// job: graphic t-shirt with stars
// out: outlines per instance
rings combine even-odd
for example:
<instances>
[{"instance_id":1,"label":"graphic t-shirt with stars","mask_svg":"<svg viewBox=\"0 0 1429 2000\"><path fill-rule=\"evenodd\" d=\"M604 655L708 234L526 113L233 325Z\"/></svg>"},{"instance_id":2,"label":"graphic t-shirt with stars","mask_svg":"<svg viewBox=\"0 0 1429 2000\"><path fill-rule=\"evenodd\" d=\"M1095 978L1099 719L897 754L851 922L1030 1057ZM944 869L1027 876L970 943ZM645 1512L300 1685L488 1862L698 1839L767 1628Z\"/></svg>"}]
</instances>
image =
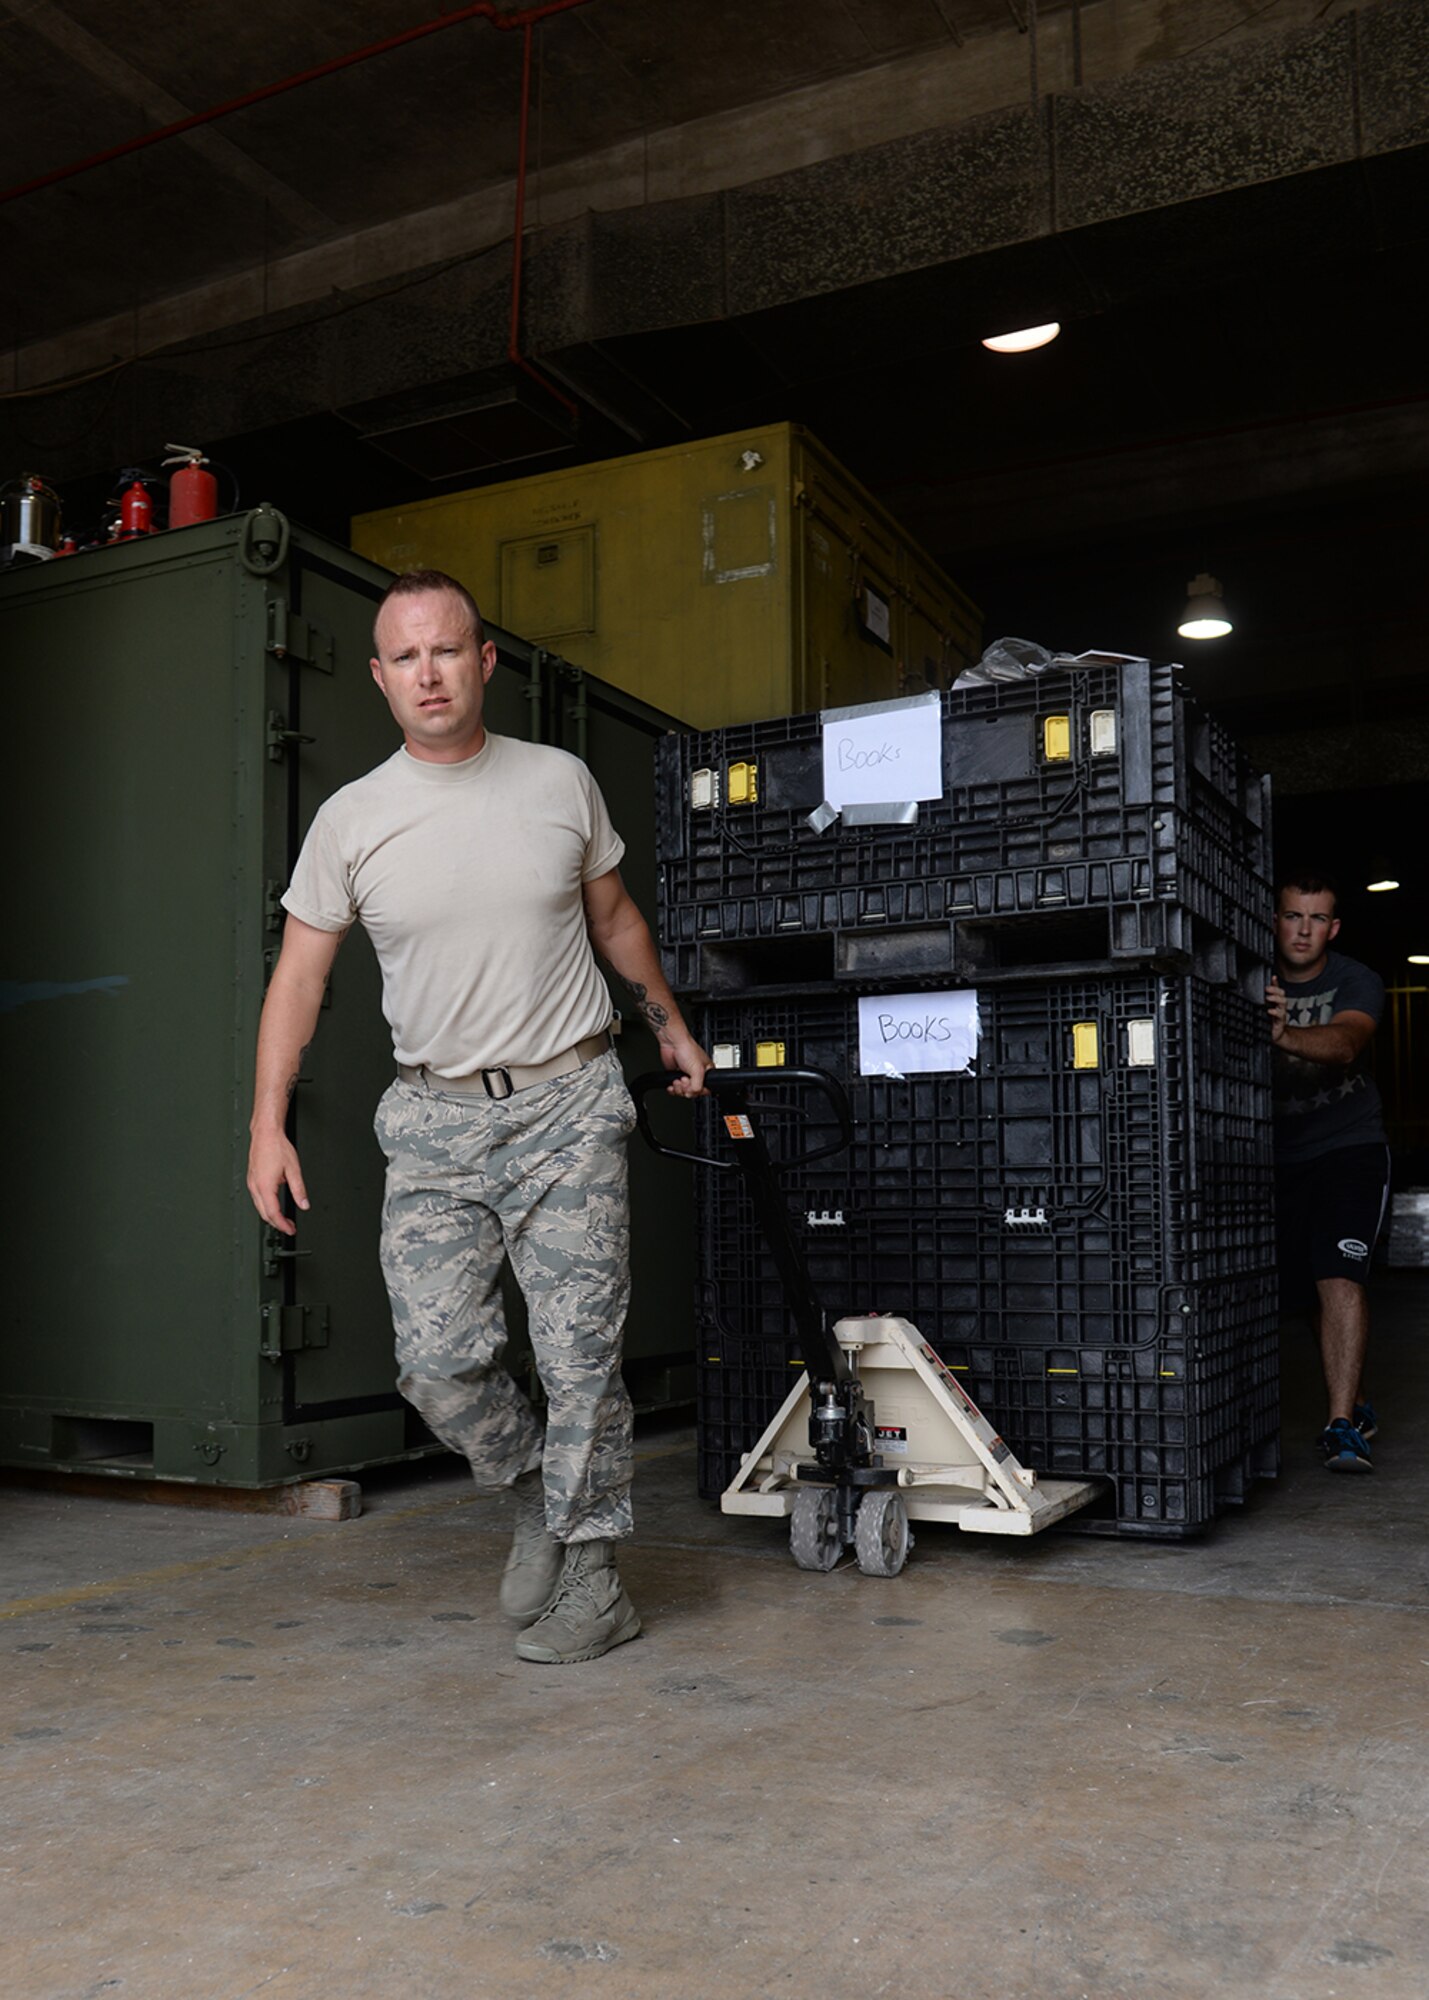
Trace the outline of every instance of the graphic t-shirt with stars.
<instances>
[{"instance_id":1,"label":"graphic t-shirt with stars","mask_svg":"<svg viewBox=\"0 0 1429 2000\"><path fill-rule=\"evenodd\" d=\"M1304 1060L1277 1046L1273 1052L1273 1098L1276 1162L1287 1164L1305 1161L1348 1146L1386 1142L1380 1098L1370 1071L1370 1047L1368 1043L1348 1068ZM1348 1010L1364 1013L1378 1022L1384 1002L1384 984L1377 974L1359 962L1331 951L1320 974L1300 981L1280 978L1287 997L1287 1025L1292 1028L1328 1025L1334 1015Z\"/></svg>"}]
</instances>

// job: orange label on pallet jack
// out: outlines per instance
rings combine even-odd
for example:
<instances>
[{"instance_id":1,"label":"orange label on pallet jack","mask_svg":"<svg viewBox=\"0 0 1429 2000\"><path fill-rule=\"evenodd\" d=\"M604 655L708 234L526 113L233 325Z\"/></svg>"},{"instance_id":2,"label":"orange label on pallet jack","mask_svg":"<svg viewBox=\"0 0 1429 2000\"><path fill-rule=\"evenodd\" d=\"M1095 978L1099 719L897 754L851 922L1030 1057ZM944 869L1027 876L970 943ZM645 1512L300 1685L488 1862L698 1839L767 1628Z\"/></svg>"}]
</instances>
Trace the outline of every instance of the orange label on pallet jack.
<instances>
[{"instance_id":1,"label":"orange label on pallet jack","mask_svg":"<svg viewBox=\"0 0 1429 2000\"><path fill-rule=\"evenodd\" d=\"M752 1123L745 1114L726 1114L724 1121L730 1137L737 1140L753 1138L754 1134Z\"/></svg>"}]
</instances>

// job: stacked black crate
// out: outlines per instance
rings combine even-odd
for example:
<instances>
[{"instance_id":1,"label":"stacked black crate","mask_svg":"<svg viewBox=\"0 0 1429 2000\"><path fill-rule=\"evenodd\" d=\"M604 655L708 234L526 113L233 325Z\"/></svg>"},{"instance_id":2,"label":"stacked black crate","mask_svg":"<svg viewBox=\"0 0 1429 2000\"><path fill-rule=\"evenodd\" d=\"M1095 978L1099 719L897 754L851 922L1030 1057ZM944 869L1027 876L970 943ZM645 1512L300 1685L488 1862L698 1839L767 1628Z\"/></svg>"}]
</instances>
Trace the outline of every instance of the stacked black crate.
<instances>
[{"instance_id":1,"label":"stacked black crate","mask_svg":"<svg viewBox=\"0 0 1429 2000\"><path fill-rule=\"evenodd\" d=\"M951 691L940 698L944 797L921 805L911 825L824 825L822 723L816 714L670 739L662 746L659 844L662 946L676 988L693 997L706 1048L749 1066L816 1064L843 1080L856 1111L855 1145L785 1181L821 1298L834 1312L886 1309L914 1321L1023 1459L1047 1475L1103 1475L1111 1484L1106 1520L1120 1532L1193 1533L1276 1461L1277 1410L1268 1044L1261 1005L1271 895L1268 787L1168 667L1139 662ZM760 1434L802 1364L775 1273L733 1176L708 1175L699 1195L700 1486L713 1498ZM971 1069L960 1072L861 1074L859 1011L886 995L975 990L979 1035ZM795 1110L771 1084L771 1115Z\"/></svg>"}]
</instances>

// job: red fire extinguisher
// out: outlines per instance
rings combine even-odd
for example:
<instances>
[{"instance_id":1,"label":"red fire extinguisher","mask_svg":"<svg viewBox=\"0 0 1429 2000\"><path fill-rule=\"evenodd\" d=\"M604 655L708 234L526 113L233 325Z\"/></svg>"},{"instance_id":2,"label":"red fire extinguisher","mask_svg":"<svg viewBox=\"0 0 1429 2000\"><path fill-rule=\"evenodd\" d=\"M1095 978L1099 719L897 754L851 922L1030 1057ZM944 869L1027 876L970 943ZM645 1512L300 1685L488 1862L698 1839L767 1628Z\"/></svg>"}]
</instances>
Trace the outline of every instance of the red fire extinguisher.
<instances>
[{"instance_id":1,"label":"red fire extinguisher","mask_svg":"<svg viewBox=\"0 0 1429 2000\"><path fill-rule=\"evenodd\" d=\"M169 527L173 529L216 518L218 486L215 475L204 469L209 462L199 449L169 443L165 449L176 456L164 459L164 466L179 466L169 481Z\"/></svg>"},{"instance_id":2,"label":"red fire extinguisher","mask_svg":"<svg viewBox=\"0 0 1429 2000\"><path fill-rule=\"evenodd\" d=\"M153 503L142 473L128 469L121 477L129 478L132 482L120 498L117 531L115 539L124 540L154 532L153 521Z\"/></svg>"}]
</instances>

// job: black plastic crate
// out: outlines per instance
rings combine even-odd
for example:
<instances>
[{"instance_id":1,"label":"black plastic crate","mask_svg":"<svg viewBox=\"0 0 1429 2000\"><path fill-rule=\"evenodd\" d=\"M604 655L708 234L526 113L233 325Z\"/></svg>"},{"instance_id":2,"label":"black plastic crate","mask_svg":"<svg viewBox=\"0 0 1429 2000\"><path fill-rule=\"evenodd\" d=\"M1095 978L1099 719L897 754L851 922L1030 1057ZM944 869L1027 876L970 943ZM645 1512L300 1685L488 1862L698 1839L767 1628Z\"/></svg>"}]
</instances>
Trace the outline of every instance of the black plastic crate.
<instances>
[{"instance_id":1,"label":"black plastic crate","mask_svg":"<svg viewBox=\"0 0 1429 2000\"><path fill-rule=\"evenodd\" d=\"M699 1013L702 1044L718 1059L824 1068L844 1084L854 1115L850 1146L780 1176L817 1282L831 1304L846 1299L940 1324L946 1341L982 1331L1002 1343L1129 1345L1159 1337L1163 1289L1267 1267L1274 1261L1269 1042L1263 1011L1233 992L1184 976L1147 973L992 988L976 995L981 1032L973 1071L890 1078L858 1075L858 994L800 995L708 1003ZM782 1297L741 1182L731 1173L701 1174L697 1207L703 1270L728 1285L755 1258L738 1326L768 1337L786 1331ZM836 1136L823 1098L772 1083L757 1093L775 1153L810 1150ZM715 1111L701 1108L702 1150L718 1151Z\"/></svg>"},{"instance_id":2,"label":"black plastic crate","mask_svg":"<svg viewBox=\"0 0 1429 2000\"><path fill-rule=\"evenodd\" d=\"M1131 1350L1065 1346L1022 1348L939 1340L925 1324L922 1331L1021 1461L1045 1477L1098 1477L1109 1482L1103 1503L1068 1524L1094 1531L1172 1538L1199 1533L1224 1507L1242 1502L1252 1480L1278 1471L1278 1320L1275 1275L1268 1271L1166 1294L1162 1338ZM747 1338L702 1326L697 1381L698 1478L701 1495L717 1499L777 1411L803 1366L797 1340Z\"/></svg>"},{"instance_id":3,"label":"black plastic crate","mask_svg":"<svg viewBox=\"0 0 1429 2000\"><path fill-rule=\"evenodd\" d=\"M1279 1421L1268 1042L1262 1008L1191 977L1146 973L998 988L977 995L981 1032L974 1072L889 1078L859 1076L856 993L712 1002L702 1010L701 1036L751 1068L762 1062L826 1068L845 1084L855 1117L852 1145L781 1177L819 1301L831 1315L875 1310L907 1317L950 1363L1019 1454L1042 1472L1103 1475L1114 1483L1113 1526L1166 1534L1193 1532L1266 1465ZM783 1290L739 1177L704 1171L698 1182L700 1492L717 1495L777 1408L801 1357ZM761 1128L776 1158L809 1149L835 1136L823 1099L774 1082L753 1092ZM702 1106L701 1150L719 1153L714 1110Z\"/></svg>"},{"instance_id":4,"label":"black plastic crate","mask_svg":"<svg viewBox=\"0 0 1429 2000\"><path fill-rule=\"evenodd\" d=\"M658 749L659 935L668 971L680 991L719 993L836 979L935 976L964 981L1001 972L1097 965L1180 964L1217 979L1267 955L1271 884L1269 781L1253 770L1222 727L1190 700L1170 666L1139 663L946 692L942 699L945 797L920 805L914 826L852 825L842 818L818 833L807 817L822 801L822 733L817 713L667 738ZM1046 726L1067 717L1066 757L1047 757Z\"/></svg>"},{"instance_id":5,"label":"black plastic crate","mask_svg":"<svg viewBox=\"0 0 1429 2000\"><path fill-rule=\"evenodd\" d=\"M1019 1351L983 1344L948 1347L944 1359L1018 1456L1047 1477L1101 1476L1113 1482L1109 1509L1120 1531L1173 1535L1199 1532L1223 1506L1243 1500L1247 1475L1277 1470L1279 1354L1276 1276L1270 1270L1190 1288L1167 1301L1167 1333L1149 1346L1129 1351L1066 1347Z\"/></svg>"},{"instance_id":6,"label":"black plastic crate","mask_svg":"<svg viewBox=\"0 0 1429 2000\"><path fill-rule=\"evenodd\" d=\"M696 1394L698 1491L702 1497L717 1498L738 1470L744 1454L752 1448L802 1374L804 1365L797 1342L778 1338L766 1340L724 1336L713 1330L718 1313L703 1314L697 1332Z\"/></svg>"}]
</instances>

